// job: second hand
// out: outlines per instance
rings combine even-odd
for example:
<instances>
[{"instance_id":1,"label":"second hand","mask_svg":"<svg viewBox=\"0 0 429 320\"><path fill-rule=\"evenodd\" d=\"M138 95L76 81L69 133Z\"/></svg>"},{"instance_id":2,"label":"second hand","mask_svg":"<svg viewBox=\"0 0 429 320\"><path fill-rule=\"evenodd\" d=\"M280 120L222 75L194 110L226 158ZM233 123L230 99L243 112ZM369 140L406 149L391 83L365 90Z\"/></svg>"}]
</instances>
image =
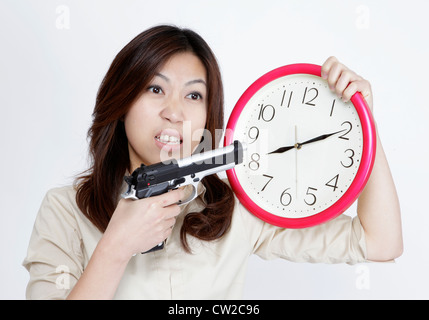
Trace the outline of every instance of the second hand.
<instances>
[{"instance_id":1,"label":"second hand","mask_svg":"<svg viewBox=\"0 0 429 320\"><path fill-rule=\"evenodd\" d=\"M298 197L298 177L297 179L298 173L298 158L297 160L298 154L298 148L295 148L295 155L296 173L296 200ZM297 127L295 124L295 144L296 146L298 142L297 135Z\"/></svg>"}]
</instances>

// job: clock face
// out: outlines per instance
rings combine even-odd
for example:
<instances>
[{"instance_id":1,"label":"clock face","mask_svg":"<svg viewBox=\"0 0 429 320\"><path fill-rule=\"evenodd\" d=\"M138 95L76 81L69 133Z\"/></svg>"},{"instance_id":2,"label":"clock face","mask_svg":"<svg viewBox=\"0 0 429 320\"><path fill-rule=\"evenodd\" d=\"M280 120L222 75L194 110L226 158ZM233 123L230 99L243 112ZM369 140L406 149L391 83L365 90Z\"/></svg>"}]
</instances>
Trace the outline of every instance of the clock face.
<instances>
[{"instance_id":1,"label":"clock face","mask_svg":"<svg viewBox=\"0 0 429 320\"><path fill-rule=\"evenodd\" d=\"M351 102L345 103L329 89L327 82L318 76L307 74L293 74L274 79L258 89L246 103L236 121L232 139L241 141L247 144L242 163L234 168L234 182L240 186L240 192L251 202L250 209L265 220L281 226L300 227L310 226L320 221L319 213L329 214L325 220L341 213L345 208L334 208L353 186L361 165L364 148L364 131L358 111ZM352 191L354 197L357 191Z\"/></svg>"}]
</instances>

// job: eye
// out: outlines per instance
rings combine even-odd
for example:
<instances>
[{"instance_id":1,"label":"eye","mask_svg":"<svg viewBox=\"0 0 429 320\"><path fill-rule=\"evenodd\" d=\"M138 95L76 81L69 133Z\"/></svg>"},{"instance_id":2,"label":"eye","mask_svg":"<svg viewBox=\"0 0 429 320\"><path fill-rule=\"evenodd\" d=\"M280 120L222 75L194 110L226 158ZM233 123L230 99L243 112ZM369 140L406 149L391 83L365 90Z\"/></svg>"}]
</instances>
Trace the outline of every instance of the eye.
<instances>
[{"instance_id":1,"label":"eye","mask_svg":"<svg viewBox=\"0 0 429 320\"><path fill-rule=\"evenodd\" d=\"M151 85L148 89L148 91L149 91L155 94L162 94L163 92L161 87L154 85L152 87Z\"/></svg>"},{"instance_id":2,"label":"eye","mask_svg":"<svg viewBox=\"0 0 429 320\"><path fill-rule=\"evenodd\" d=\"M201 100L203 98L201 94L197 92L192 92L194 93L191 93L188 95L186 97L192 100Z\"/></svg>"}]
</instances>

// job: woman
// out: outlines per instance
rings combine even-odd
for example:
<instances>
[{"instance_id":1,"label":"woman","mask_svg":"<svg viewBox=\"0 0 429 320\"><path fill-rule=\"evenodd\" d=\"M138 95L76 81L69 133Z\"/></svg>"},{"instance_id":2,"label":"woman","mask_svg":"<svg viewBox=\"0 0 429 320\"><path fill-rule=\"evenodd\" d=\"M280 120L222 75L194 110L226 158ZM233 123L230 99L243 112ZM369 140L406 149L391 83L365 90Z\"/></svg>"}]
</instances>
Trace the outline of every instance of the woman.
<instances>
[{"instance_id":1,"label":"woman","mask_svg":"<svg viewBox=\"0 0 429 320\"><path fill-rule=\"evenodd\" d=\"M386 262L402 254L402 240L399 204L394 185L380 141L372 175L358 202L358 217L353 219L343 215L327 223L312 228L297 230L282 229L267 224L247 212L235 198L229 186L215 175L206 177L199 186L199 198L180 208L176 203L185 197L185 190L177 190L158 196L136 201L120 199L120 195L124 190L123 177L142 164L159 163L162 155L180 152L183 157L189 156L202 140L204 128L211 133L212 145L216 145L216 129L223 128L223 91L220 73L215 57L203 39L192 31L169 26L158 26L141 33L116 56L99 89L91 127L89 131L92 166L73 186L48 191L38 214L24 265L30 271L30 281L27 288L27 298L89 299L240 298L249 254L255 253L266 259L278 257L300 262L355 263L369 260ZM346 101L357 91L361 91L372 110L372 93L369 83L331 57L323 65L322 74L333 90ZM148 254L134 254L148 250L166 239L165 249Z\"/></svg>"}]
</instances>

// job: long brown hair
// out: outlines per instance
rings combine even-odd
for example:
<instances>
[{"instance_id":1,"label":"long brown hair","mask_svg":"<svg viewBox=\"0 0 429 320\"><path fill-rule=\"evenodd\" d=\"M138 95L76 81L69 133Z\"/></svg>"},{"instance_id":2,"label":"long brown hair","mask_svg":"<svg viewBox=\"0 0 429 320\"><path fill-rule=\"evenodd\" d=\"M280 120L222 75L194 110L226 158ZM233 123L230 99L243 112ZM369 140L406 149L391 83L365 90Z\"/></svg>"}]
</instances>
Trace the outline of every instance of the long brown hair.
<instances>
[{"instance_id":1,"label":"long brown hair","mask_svg":"<svg viewBox=\"0 0 429 320\"><path fill-rule=\"evenodd\" d=\"M88 131L90 157L92 161L90 168L76 179L77 192L76 197L77 205L84 214L100 231L104 232L117 205L126 171L131 169L128 148L128 142L125 131L123 119L134 101L149 84L152 79L165 62L175 54L183 52L193 52L201 61L207 70L207 97L208 109L205 129L209 130L212 136L212 146L216 146L216 129L223 129L223 88L218 64L213 53L205 41L192 30L163 25L151 28L141 33L125 46L116 56L102 82L97 95L92 124ZM190 252L190 248L186 239L186 233L203 240L210 241L222 237L229 229L234 208L233 191L216 174L201 180L206 188L205 201L207 205L202 212L190 213L185 217L181 232L181 241L185 251Z\"/></svg>"}]
</instances>

